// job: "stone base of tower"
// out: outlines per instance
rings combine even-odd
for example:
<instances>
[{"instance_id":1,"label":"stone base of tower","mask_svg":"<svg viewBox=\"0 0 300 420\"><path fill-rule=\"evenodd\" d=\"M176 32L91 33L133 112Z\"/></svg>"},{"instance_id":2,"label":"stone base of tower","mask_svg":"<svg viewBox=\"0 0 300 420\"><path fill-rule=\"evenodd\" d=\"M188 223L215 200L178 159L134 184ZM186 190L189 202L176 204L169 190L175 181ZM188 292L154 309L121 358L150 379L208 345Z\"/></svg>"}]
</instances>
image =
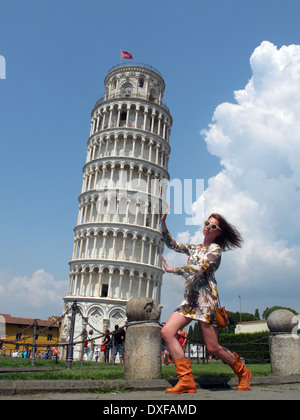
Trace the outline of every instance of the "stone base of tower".
<instances>
[{"instance_id":1,"label":"stone base of tower","mask_svg":"<svg viewBox=\"0 0 300 420\"><path fill-rule=\"evenodd\" d=\"M127 300L113 299L109 298L109 302L106 298L85 298L81 296L66 296L64 299L64 306L60 342L63 343L67 343L70 329L72 311L71 310L71 306L75 300L80 311L76 315L74 333L74 342L79 344L74 344L73 356L73 360L80 360L82 353L82 332L85 328L88 331L92 329L95 340L95 346L101 347L103 339L102 334L108 329L114 332L115 325L124 326L126 319L126 308ZM66 347L62 345L61 352L61 359L66 359Z\"/></svg>"}]
</instances>

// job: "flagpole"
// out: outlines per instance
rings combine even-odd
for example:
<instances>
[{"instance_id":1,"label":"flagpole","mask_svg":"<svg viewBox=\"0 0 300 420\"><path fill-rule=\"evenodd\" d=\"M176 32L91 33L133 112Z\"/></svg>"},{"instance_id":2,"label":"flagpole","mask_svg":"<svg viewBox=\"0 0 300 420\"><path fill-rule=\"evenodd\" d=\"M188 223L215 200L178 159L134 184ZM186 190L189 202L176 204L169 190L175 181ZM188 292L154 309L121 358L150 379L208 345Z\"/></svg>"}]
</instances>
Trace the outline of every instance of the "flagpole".
<instances>
[{"instance_id":1,"label":"flagpole","mask_svg":"<svg viewBox=\"0 0 300 420\"><path fill-rule=\"evenodd\" d=\"M120 64L121 64L122 50L122 48L120 48Z\"/></svg>"}]
</instances>

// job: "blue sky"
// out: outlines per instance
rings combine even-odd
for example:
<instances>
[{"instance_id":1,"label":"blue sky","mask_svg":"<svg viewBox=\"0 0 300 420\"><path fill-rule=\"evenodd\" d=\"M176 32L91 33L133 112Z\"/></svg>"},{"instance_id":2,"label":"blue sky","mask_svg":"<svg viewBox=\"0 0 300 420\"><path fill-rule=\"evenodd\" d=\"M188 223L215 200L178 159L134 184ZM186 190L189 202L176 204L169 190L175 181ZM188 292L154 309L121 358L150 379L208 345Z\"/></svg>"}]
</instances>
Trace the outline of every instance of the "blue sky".
<instances>
[{"instance_id":1,"label":"blue sky","mask_svg":"<svg viewBox=\"0 0 300 420\"><path fill-rule=\"evenodd\" d=\"M236 104L235 91L244 90L254 71L270 73L267 64L258 59L252 69L248 60L263 41L268 41L279 49L285 45L300 44L299 22L300 6L299 0L195 0L180 1L174 0L132 1L74 0L3 0L1 4L0 27L0 53L6 60L6 79L0 79L0 124L1 158L0 172L1 194L0 312L14 315L45 318L62 312L62 299L67 290L68 269L73 247L73 229L76 224L78 207L77 198L81 190L82 168L85 161L91 111L97 99L104 91L104 78L108 70L119 62L120 48L132 52L135 61L151 65L158 69L166 82L165 100L171 111L173 122L170 144L172 148L169 167L170 178L191 179L204 179L206 189L224 167L222 161L228 157L218 151L212 140L213 131L200 135L201 130L208 130L217 106L226 103ZM290 293L285 296L279 286L283 280L281 272L260 262L261 270L254 275L259 277L265 270L273 273L272 294L249 287L249 278L236 278L236 288L229 283L235 279L234 271L228 262L220 276L224 279L221 293L229 310L239 310L238 294L242 295L243 310L253 313L257 306L261 310L276 304L300 309L295 297L295 280L291 282ZM169 214L168 225L174 236L189 240L198 235L199 226L185 226L185 216ZM280 242L287 253L296 251L292 246L299 246L299 223L292 234L283 231L277 238L274 232L267 232L272 240ZM165 317L180 300L182 292L179 285L171 303L167 300L168 288L173 286L171 278L167 277L162 290L162 303L165 307ZM219 116L216 125L224 129L224 120ZM293 273L299 273L299 266L291 261ZM236 254L241 259L250 261L249 254ZM268 55L266 46L261 52L263 56ZM213 185L207 193L213 196ZM233 264L233 252L228 261ZM52 295L47 295L47 289L51 290ZM223 116L230 120L226 111Z\"/></svg>"}]
</instances>

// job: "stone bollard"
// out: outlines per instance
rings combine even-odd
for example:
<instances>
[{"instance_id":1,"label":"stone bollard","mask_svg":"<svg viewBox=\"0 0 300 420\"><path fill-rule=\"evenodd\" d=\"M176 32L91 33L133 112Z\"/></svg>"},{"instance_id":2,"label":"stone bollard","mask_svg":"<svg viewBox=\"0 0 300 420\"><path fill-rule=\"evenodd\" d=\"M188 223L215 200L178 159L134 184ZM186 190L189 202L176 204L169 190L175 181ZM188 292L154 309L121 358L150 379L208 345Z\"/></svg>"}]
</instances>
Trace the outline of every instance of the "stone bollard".
<instances>
[{"instance_id":1,"label":"stone bollard","mask_svg":"<svg viewBox=\"0 0 300 420\"><path fill-rule=\"evenodd\" d=\"M161 378L161 328L158 322L161 312L161 308L157 301L153 299L140 297L142 298L134 298L128 301L126 308L126 313L128 322L128 326L126 330L125 353L125 379L134 380L138 380L157 379Z\"/></svg>"},{"instance_id":2,"label":"stone bollard","mask_svg":"<svg viewBox=\"0 0 300 420\"><path fill-rule=\"evenodd\" d=\"M287 375L300 374L300 338L296 335L292 334L292 330L299 321L295 322L296 316L290 311L283 309L272 311L267 320L267 324L271 333L270 342L271 369L273 374L278 375Z\"/></svg>"}]
</instances>

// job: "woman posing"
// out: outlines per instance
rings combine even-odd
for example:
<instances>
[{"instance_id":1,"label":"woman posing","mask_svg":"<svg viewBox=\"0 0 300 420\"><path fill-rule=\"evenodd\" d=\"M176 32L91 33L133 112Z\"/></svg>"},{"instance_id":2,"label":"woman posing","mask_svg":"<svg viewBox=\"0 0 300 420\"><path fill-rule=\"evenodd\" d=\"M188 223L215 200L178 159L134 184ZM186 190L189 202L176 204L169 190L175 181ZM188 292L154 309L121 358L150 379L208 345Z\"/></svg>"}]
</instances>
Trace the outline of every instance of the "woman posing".
<instances>
[{"instance_id":1,"label":"woman posing","mask_svg":"<svg viewBox=\"0 0 300 420\"><path fill-rule=\"evenodd\" d=\"M220 264L222 251L242 246L242 238L238 231L220 215L216 213L211 214L204 224L203 233L204 239L202 244L194 244L188 245L180 243L174 240L168 231L166 224L166 219L170 206L161 218L161 228L163 239L167 247L177 252L188 254L188 262L185 267L170 268L162 255L163 266L166 272L181 275L186 279L185 286L184 300L175 310L162 329L162 336L174 361L179 380L175 386L166 390L167 394L176 394L196 392L196 385L192 375L190 359L185 357L183 350L176 337L177 331L183 329L193 320L200 321L206 346L209 353L219 358L230 366L234 372L238 375L239 383L237 390L248 390L252 376L250 372L243 364L238 355L221 346L218 341L218 331L215 319L215 312L218 294L216 281L214 275Z\"/></svg>"}]
</instances>

